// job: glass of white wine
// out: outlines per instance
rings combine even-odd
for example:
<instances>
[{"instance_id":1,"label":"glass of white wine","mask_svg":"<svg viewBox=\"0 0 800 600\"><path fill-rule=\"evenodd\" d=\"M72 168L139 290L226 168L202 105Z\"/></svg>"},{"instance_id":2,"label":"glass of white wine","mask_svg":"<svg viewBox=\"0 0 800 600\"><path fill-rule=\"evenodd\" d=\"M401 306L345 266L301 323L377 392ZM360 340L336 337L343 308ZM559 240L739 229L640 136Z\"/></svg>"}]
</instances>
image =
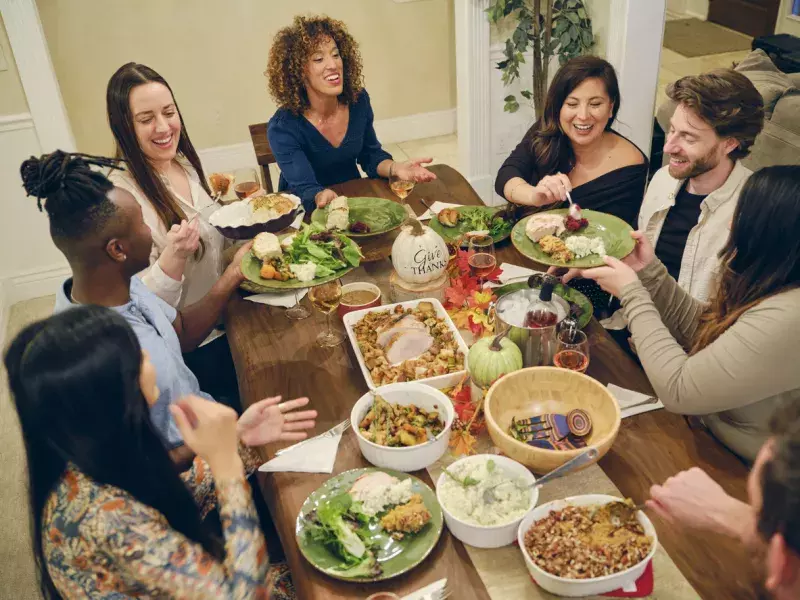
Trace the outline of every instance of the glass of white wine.
<instances>
[{"instance_id":1,"label":"glass of white wine","mask_svg":"<svg viewBox=\"0 0 800 600\"><path fill-rule=\"evenodd\" d=\"M401 200L401 204L405 204L407 198L413 190L415 186L415 182L409 180L403 179L396 175L392 175L390 178L390 188L395 195Z\"/></svg>"},{"instance_id":2,"label":"glass of white wine","mask_svg":"<svg viewBox=\"0 0 800 600\"><path fill-rule=\"evenodd\" d=\"M316 339L317 346L326 347L334 347L340 344L344 341L344 335L340 332L332 329L331 318L332 313L336 311L340 303L342 295L342 288L341 283L338 279L327 283L313 287L309 291L309 297L313 306L322 313L326 314L327 330L320 333Z\"/></svg>"},{"instance_id":3,"label":"glass of white wine","mask_svg":"<svg viewBox=\"0 0 800 600\"><path fill-rule=\"evenodd\" d=\"M308 308L300 303L299 293L300 289L294 289L295 305L287 309L284 316L291 320L301 320L310 316L311 312Z\"/></svg>"}]
</instances>

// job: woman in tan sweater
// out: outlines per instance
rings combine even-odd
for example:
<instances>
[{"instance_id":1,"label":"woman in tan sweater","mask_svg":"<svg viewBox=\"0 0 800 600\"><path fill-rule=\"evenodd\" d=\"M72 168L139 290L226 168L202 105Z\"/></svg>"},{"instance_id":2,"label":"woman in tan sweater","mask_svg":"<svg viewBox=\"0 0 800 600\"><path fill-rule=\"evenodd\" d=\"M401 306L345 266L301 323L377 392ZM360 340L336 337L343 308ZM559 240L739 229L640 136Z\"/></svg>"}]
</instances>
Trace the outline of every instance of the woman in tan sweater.
<instances>
[{"instance_id":1,"label":"woman in tan sweater","mask_svg":"<svg viewBox=\"0 0 800 600\"><path fill-rule=\"evenodd\" d=\"M702 415L706 425L718 439L743 458L752 461L768 436L768 420L779 403L800 401L800 179L800 165L767 167L755 173L743 187L727 243L720 254L722 273L715 296L708 305L694 299L669 276L663 264L655 257L651 244L641 232L632 233L637 242L635 251L622 261L607 256L606 266L583 271L581 276L596 280L602 288L619 298L641 362L654 389L668 410L685 415Z\"/></svg>"}]
</instances>

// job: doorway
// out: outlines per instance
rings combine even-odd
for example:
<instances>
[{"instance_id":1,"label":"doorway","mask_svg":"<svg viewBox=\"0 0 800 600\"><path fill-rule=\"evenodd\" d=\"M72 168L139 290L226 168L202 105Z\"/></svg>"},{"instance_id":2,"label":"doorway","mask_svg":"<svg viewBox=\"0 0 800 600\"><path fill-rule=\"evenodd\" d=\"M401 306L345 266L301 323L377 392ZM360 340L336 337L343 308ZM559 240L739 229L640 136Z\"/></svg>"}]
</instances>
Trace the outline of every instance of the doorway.
<instances>
[{"instance_id":1,"label":"doorway","mask_svg":"<svg viewBox=\"0 0 800 600\"><path fill-rule=\"evenodd\" d=\"M781 0L710 0L708 20L753 37L757 37L774 34Z\"/></svg>"}]
</instances>

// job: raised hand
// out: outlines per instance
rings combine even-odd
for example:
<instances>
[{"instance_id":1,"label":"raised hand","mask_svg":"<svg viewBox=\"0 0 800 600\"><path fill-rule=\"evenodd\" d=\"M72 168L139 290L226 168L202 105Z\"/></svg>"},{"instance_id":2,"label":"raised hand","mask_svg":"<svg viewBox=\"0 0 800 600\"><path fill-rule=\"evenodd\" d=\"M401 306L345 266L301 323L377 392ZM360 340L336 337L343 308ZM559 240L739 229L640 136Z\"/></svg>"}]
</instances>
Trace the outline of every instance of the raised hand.
<instances>
[{"instance_id":1,"label":"raised hand","mask_svg":"<svg viewBox=\"0 0 800 600\"><path fill-rule=\"evenodd\" d=\"M631 267L634 271L638 272L652 262L655 258L655 252L651 242L643 231L635 231L630 234L636 244L634 249L629 255L622 259L625 264Z\"/></svg>"},{"instance_id":2,"label":"raised hand","mask_svg":"<svg viewBox=\"0 0 800 600\"><path fill-rule=\"evenodd\" d=\"M534 206L545 206L566 200L566 193L572 191L572 185L567 175L559 172L553 175L544 176L530 191L531 196L528 203Z\"/></svg>"},{"instance_id":3,"label":"raised hand","mask_svg":"<svg viewBox=\"0 0 800 600\"><path fill-rule=\"evenodd\" d=\"M419 183L431 181L436 179L436 175L422 165L430 164L433 160L432 156L395 163L394 174L401 179Z\"/></svg>"},{"instance_id":4,"label":"raised hand","mask_svg":"<svg viewBox=\"0 0 800 600\"><path fill-rule=\"evenodd\" d=\"M237 427L241 441L249 446L258 446L278 441L297 441L305 439L307 435L305 431L314 427L317 414L316 410L295 411L309 403L309 398L300 398L281 403L281 396L263 399L252 405L243 413L238 422Z\"/></svg>"},{"instance_id":5,"label":"raised hand","mask_svg":"<svg viewBox=\"0 0 800 600\"><path fill-rule=\"evenodd\" d=\"M199 246L200 236L198 218L190 222L183 220L180 224L173 225L167 233L167 242L168 246L176 258L183 259L187 259L195 253Z\"/></svg>"},{"instance_id":6,"label":"raised hand","mask_svg":"<svg viewBox=\"0 0 800 600\"><path fill-rule=\"evenodd\" d=\"M233 409L222 404L191 395L182 398L170 406L170 411L187 446L207 462L215 474L224 477L238 476L243 468L238 453L237 414Z\"/></svg>"}]
</instances>

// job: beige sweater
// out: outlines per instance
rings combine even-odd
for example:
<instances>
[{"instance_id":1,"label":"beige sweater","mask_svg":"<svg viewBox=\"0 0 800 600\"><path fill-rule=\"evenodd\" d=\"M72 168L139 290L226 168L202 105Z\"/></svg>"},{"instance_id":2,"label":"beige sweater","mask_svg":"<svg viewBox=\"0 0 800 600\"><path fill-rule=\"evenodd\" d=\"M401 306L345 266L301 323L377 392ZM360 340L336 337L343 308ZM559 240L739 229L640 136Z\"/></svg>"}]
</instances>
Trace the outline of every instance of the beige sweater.
<instances>
[{"instance_id":1,"label":"beige sweater","mask_svg":"<svg viewBox=\"0 0 800 600\"><path fill-rule=\"evenodd\" d=\"M796 311L800 303L800 289L795 289L766 299L745 313L713 343L691 357L684 348L690 346L704 304L693 298L677 284L660 261L656 260L639 273L639 280L626 286L621 293L622 309L644 369L656 393L669 411L687 415L703 415L704 422L717 438L742 457L752 462L768 435L768 421L780 402L800 402L800 314Z\"/></svg>"}]
</instances>

